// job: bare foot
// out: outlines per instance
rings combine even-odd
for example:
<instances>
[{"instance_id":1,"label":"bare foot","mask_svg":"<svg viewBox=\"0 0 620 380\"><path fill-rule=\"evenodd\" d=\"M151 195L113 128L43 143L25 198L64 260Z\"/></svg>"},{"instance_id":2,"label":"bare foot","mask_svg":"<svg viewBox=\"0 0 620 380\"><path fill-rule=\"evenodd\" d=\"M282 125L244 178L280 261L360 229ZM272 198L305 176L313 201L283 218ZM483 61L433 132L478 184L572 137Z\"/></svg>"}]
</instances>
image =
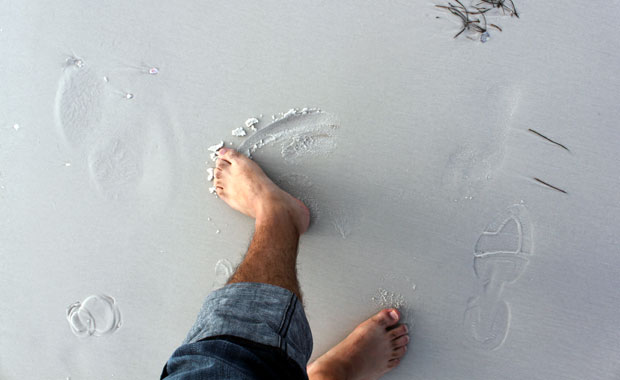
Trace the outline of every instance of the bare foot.
<instances>
[{"instance_id":1,"label":"bare foot","mask_svg":"<svg viewBox=\"0 0 620 380\"><path fill-rule=\"evenodd\" d=\"M406 325L397 326L400 315L397 309L384 309L355 328L351 334L337 345L308 366L307 370L310 380L325 380L329 379L336 380L375 380L397 366L406 351L409 338Z\"/></svg>"},{"instance_id":2,"label":"bare foot","mask_svg":"<svg viewBox=\"0 0 620 380\"><path fill-rule=\"evenodd\" d=\"M214 174L215 178L214 186L219 197L234 209L256 219L258 224L263 217L275 211L283 211L287 213L300 235L307 230L309 223L309 210L302 202L282 190L270 180L257 164L242 154L232 149L223 148L218 151L218 158Z\"/></svg>"}]
</instances>

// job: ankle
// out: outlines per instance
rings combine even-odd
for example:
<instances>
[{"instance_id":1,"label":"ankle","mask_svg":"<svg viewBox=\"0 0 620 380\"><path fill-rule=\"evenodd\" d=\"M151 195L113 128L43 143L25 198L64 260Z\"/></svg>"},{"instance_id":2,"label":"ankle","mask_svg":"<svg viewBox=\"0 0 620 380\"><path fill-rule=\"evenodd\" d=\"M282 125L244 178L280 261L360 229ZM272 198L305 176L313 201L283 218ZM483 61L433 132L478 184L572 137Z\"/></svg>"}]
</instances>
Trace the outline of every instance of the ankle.
<instances>
[{"instance_id":1,"label":"ankle","mask_svg":"<svg viewBox=\"0 0 620 380\"><path fill-rule=\"evenodd\" d=\"M272 226L276 225L280 228L284 228L289 225L293 228L297 229L294 218L292 214L289 206L276 200L276 201L260 205L257 209L255 220L256 227Z\"/></svg>"},{"instance_id":2,"label":"ankle","mask_svg":"<svg viewBox=\"0 0 620 380\"><path fill-rule=\"evenodd\" d=\"M290 203L284 202L281 198L273 197L273 198L261 203L256 210L255 223L256 227L263 226L271 226L276 225L280 228L284 228L289 225L299 231L299 226L297 226L297 220L295 217L295 210L291 207Z\"/></svg>"},{"instance_id":3,"label":"ankle","mask_svg":"<svg viewBox=\"0 0 620 380\"><path fill-rule=\"evenodd\" d=\"M318 360L310 364L307 368L307 373L310 380L346 380L348 377L348 372L346 368L347 367L346 363L335 360L328 360L325 358L319 358Z\"/></svg>"}]
</instances>

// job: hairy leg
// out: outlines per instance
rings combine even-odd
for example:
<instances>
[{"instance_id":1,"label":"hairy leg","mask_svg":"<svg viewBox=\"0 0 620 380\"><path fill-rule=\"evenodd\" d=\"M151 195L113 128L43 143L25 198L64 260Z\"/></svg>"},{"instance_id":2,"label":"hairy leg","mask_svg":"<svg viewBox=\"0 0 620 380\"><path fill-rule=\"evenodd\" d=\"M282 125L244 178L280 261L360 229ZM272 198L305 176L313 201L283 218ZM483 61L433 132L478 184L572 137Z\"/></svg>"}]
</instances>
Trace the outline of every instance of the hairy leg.
<instances>
[{"instance_id":1,"label":"hairy leg","mask_svg":"<svg viewBox=\"0 0 620 380\"><path fill-rule=\"evenodd\" d=\"M266 212L264 219L256 222L254 235L244 259L227 283L254 282L270 284L282 287L291 291L301 299L301 293L297 277L296 264L299 235L286 211L279 207L275 207Z\"/></svg>"},{"instance_id":2,"label":"hairy leg","mask_svg":"<svg viewBox=\"0 0 620 380\"><path fill-rule=\"evenodd\" d=\"M309 223L309 211L305 205L276 186L253 161L231 149L221 149L215 172L215 183L217 194L231 207L255 219L255 232L246 256L227 283L250 282L266 283L286 288L301 298L301 294L296 273L296 264L299 236L307 230ZM400 313L395 309L385 309L358 326L347 338L309 365L307 369L310 380L346 379L351 380L375 380L398 365L406 351L409 338L406 326L398 324Z\"/></svg>"},{"instance_id":3,"label":"hairy leg","mask_svg":"<svg viewBox=\"0 0 620 380\"><path fill-rule=\"evenodd\" d=\"M254 282L276 285L289 290L301 298L296 269L297 250L299 237L307 229L309 222L309 211L304 204L279 188L267 177L257 164L235 151L228 149L220 150L215 172L215 183L217 194L233 208L255 219L255 233L244 259L227 283Z\"/></svg>"}]
</instances>

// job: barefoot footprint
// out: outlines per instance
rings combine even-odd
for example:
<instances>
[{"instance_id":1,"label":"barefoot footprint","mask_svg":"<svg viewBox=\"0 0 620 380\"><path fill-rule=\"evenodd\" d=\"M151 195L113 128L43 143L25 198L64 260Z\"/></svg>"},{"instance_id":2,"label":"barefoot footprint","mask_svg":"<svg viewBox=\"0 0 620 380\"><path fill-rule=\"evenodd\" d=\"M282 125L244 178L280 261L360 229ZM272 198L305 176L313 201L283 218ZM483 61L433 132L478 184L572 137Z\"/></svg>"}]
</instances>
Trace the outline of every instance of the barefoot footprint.
<instances>
[{"instance_id":1,"label":"barefoot footprint","mask_svg":"<svg viewBox=\"0 0 620 380\"><path fill-rule=\"evenodd\" d=\"M54 106L55 123L59 134L68 147L76 150L85 156L91 181L102 196L107 199L126 199L139 200L146 210L165 206L175 194L171 186L176 182L175 173L178 172L177 151L173 142L181 138L179 130L173 130L173 123L164 111L157 110L141 115L131 113L129 108L125 114L118 109L112 109L116 104L110 101L110 90L107 77L102 76L94 65L87 65L82 59L72 56L67 59L58 84ZM148 74L157 74L158 68L150 67L156 71Z\"/></svg>"},{"instance_id":2,"label":"barefoot footprint","mask_svg":"<svg viewBox=\"0 0 620 380\"><path fill-rule=\"evenodd\" d=\"M73 147L82 147L89 142L94 142L102 115L102 106L104 90L104 83L92 69L74 64L65 67L59 82L56 94L54 113L56 125L66 144Z\"/></svg>"},{"instance_id":3,"label":"barefoot footprint","mask_svg":"<svg viewBox=\"0 0 620 380\"><path fill-rule=\"evenodd\" d=\"M484 136L474 136L461 144L452 151L448 157L442 178L442 185L448 189L451 197L454 201L469 200L477 196L488 183L502 167L506 152L506 145L512 125L514 116L518 108L521 97L521 90L515 86L492 86L485 95L485 99L492 99L496 107L478 123L489 122L480 129L485 131Z\"/></svg>"},{"instance_id":4,"label":"barefoot footprint","mask_svg":"<svg viewBox=\"0 0 620 380\"><path fill-rule=\"evenodd\" d=\"M94 184L103 196L113 199L119 199L119 197L127 197L133 194L137 180L141 177L143 172L142 163L139 159L139 155L133 150L121 139L114 138L99 145L89 153L88 164L91 178Z\"/></svg>"}]
</instances>

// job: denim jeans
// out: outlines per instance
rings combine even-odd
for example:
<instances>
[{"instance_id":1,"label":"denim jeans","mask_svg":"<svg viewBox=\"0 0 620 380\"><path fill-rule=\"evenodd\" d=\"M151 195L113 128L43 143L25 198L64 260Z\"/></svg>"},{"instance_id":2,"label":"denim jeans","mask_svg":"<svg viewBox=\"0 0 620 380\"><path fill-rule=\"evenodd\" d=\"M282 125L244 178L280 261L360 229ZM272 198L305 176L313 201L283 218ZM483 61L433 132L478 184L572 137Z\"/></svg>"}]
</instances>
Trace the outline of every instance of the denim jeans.
<instances>
[{"instance_id":1,"label":"denim jeans","mask_svg":"<svg viewBox=\"0 0 620 380\"><path fill-rule=\"evenodd\" d=\"M206 299L194 325L190 330L182 346L174 352L164 368L161 378L169 380L190 379L307 379L306 366L311 354L313 345L311 331L301 303L292 292L276 286L259 283L234 283L226 286L211 293Z\"/></svg>"}]
</instances>

